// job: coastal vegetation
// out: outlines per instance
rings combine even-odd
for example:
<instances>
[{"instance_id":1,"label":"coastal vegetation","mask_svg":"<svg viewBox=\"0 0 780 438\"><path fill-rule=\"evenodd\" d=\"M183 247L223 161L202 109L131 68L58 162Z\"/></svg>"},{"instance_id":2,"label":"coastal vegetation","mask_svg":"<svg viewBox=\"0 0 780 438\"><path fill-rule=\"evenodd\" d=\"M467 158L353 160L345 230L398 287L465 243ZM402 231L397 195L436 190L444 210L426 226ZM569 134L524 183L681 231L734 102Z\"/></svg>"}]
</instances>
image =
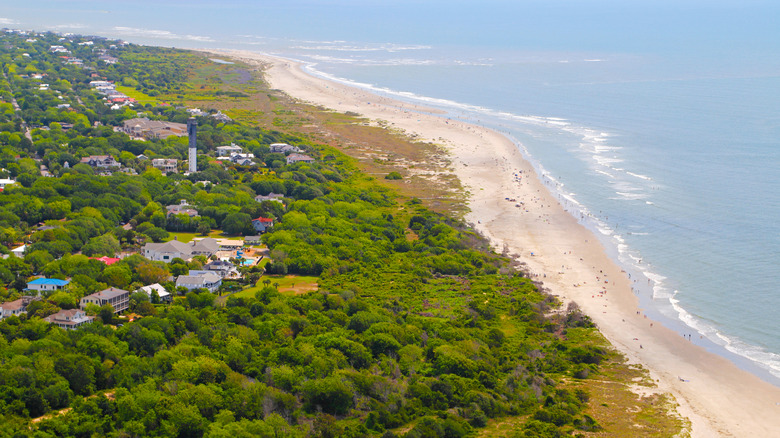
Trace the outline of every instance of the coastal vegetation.
<instances>
[{"instance_id":1,"label":"coastal vegetation","mask_svg":"<svg viewBox=\"0 0 780 438\"><path fill-rule=\"evenodd\" d=\"M671 436L682 430L681 420L668 414L668 401L634 396L627 385L649 385L642 370L624 364L575 305L565 306L524 275L510 259L491 251L486 241L458 218L460 197L427 193L398 170L387 172L389 179L368 176L380 164L349 156L360 149L350 135L371 135L396 160L416 154L408 141L342 115L331 115L290 102L265 87L249 65L214 63L202 54L75 36L6 34L0 38L3 76L0 80L0 176L16 180L0 194L0 253L25 243L24 256L0 259L0 303L24 297L28 281L37 276L71 280L63 290L47 292L24 313L0 320L0 436L138 436L225 437L262 436L426 437L495 436L540 437L618 435ZM205 256L165 263L145 259L139 249L146 243L203 236L253 235L251 218L272 218L276 225L262 237L270 256L259 266L241 267L242 279L225 284L219 292L177 290L171 276L202 268ZM76 330L62 330L41 319L63 309L77 308L81 297L110 287L131 290L158 282L175 296L169 305L142 292L131 295L132 321L114 316L111 308L91 309L97 320ZM141 117L181 124L194 114L198 123L198 169L189 175L153 169L146 158L187 159L187 140L182 137L136 139L118 129L125 120ZM90 85L93 80L114 81L138 101L133 105L108 105ZM254 154L252 166L217 161L216 147L231 143ZM285 155L269 149L274 142L294 145L316 160L288 164ZM109 175L80 161L86 156L114 156L121 168ZM166 214L166 207L183 200L200 214ZM280 194L284 202L255 201L256 195ZM125 255L111 266L93 257ZM242 116L228 121L213 117L218 111ZM320 136L329 125L335 129L327 139ZM197 114L186 109L209 104ZM430 144L420 149L439 152Z\"/></svg>"}]
</instances>

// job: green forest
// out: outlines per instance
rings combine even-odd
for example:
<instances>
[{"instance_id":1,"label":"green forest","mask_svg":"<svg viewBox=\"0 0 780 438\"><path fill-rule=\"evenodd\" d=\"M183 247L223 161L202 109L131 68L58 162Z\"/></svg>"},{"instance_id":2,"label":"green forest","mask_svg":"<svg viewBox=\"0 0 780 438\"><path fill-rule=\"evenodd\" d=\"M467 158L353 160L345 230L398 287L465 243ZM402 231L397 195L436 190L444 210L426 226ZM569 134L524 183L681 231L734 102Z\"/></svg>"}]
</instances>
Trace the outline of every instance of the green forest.
<instances>
[{"instance_id":1,"label":"green forest","mask_svg":"<svg viewBox=\"0 0 780 438\"><path fill-rule=\"evenodd\" d=\"M362 172L358 163L338 148L272 123L252 122L245 102L251 93L263 94L261 81L244 82L234 65L215 64L202 54L89 37L6 32L0 38L0 177L15 180L0 195L0 304L31 294L26 284L39 276L70 281L62 290L44 292L21 313L0 321L0 437L451 437L493 435L516 437L602 436L607 425L598 420L588 383L622 362L576 305L564 306L519 272L509 259L491 251L486 241L458 219L432 211L424 202ZM178 289L173 278L204 267L209 257L153 261L143 256L143 245L169 241L183 234L238 236L256 235L251 220L258 217L272 218L275 224L261 239L268 251L267 264L239 268L242 278L224 282L218 291ZM236 107L237 120L219 119L215 105L197 113L198 172L164 172L149 165L153 158L180 159L179 171L186 169L187 136L137 139L120 130L124 121L139 118L184 124L192 116L185 101ZM130 311L139 317L132 322L116 317L111 307L87 308L96 320L73 331L59 328L42 319L64 309L76 309L82 297L112 287L130 291ZM145 103L111 105L89 82L108 81L145 97ZM280 291L276 279L296 275L317 277L317 291ZM254 155L250 166L217 160L216 147L233 144ZM292 144L315 161L288 164L284 153L270 151L273 143ZM120 164L109 174L82 161L84 157L109 155ZM174 297L169 304L136 289L158 282ZM166 207L183 201L197 209L198 215L166 214ZM254 200L270 193L280 194L282 202ZM102 256L122 258L111 266L95 258ZM11 255L12 248L27 245L22 257ZM663 437L664 423L651 430Z\"/></svg>"}]
</instances>

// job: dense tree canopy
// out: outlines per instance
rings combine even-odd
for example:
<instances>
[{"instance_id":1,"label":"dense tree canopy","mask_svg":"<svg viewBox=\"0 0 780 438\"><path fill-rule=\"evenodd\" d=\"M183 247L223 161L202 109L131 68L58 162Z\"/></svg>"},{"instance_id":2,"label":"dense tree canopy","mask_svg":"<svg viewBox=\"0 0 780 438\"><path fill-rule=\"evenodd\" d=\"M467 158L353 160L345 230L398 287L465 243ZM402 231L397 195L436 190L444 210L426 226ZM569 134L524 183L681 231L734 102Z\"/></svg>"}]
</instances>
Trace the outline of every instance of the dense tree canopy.
<instances>
[{"instance_id":1,"label":"dense tree canopy","mask_svg":"<svg viewBox=\"0 0 780 438\"><path fill-rule=\"evenodd\" d=\"M461 223L408 200L357 170L356 164L335 149L290 134L199 115L198 151L205 157L192 175L164 174L136 156L185 159L187 144L184 138L136 140L114 129L124 120L141 116L181 123L191 116L185 109L161 103L113 109L88 85L94 74L152 97L193 92L191 69L205 61L201 55L177 50L126 45L108 40L41 34L34 40L11 32L1 37L0 167L19 183L0 192L0 252L25 243L25 256L0 259L0 303L20 298L33 275L71 280L63 290L49 291L28 306L27 313L0 322L0 436L181 436L196 437L361 436L460 437L486 425L489 419L518 416L517 436L553 436L600 427L585 413L588 393L559 384L597 371L607 352L585 340L594 329L576 309L558 310L556 300L538 291L532 282L509 269L509 261L490 252L486 242ZM202 267L206 257L161 263L134 254L110 265L94 258L136 252L146 243L172 239L171 233L221 231L236 235L255 234L250 220L261 216L273 219L276 225L262 237L272 260L263 268L242 268L244 283L226 284L221 291L240 292L223 298L204 289L176 290L171 278ZM77 308L81 297L111 287L132 290L159 282L176 296L171 304L162 303L158 292L132 294L131 310L143 318L119 324L110 305L88 308L97 321L70 332L42 320L61 309ZM258 277L264 273L317 276L318 291L281 293L274 280ZM256 168L216 162L215 147L233 143L254 154ZM269 143L290 142L317 159L314 163L286 164L284 154L270 152ZM113 155L125 169L107 175L78 161L88 155ZM89 68L65 63L50 47L62 45ZM198 213L168 214L166 208L183 200ZM255 202L255 195L281 194L283 202ZM108 65L97 58L107 52L122 61ZM242 92L225 89L220 97L242 99ZM51 87L40 87L40 73Z\"/></svg>"}]
</instances>

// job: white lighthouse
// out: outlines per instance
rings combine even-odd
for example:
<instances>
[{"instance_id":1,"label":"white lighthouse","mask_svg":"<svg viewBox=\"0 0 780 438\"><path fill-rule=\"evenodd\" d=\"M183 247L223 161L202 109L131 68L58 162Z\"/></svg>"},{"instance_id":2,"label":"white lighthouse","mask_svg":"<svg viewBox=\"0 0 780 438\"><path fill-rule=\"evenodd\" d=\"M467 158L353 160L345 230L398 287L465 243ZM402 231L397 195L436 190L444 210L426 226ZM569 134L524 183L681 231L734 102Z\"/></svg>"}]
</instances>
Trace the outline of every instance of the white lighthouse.
<instances>
[{"instance_id":1,"label":"white lighthouse","mask_svg":"<svg viewBox=\"0 0 780 438\"><path fill-rule=\"evenodd\" d=\"M196 144L197 130L197 120L193 117L188 119L187 124L187 131L189 140L188 159L188 172L193 173L197 171L197 148Z\"/></svg>"}]
</instances>

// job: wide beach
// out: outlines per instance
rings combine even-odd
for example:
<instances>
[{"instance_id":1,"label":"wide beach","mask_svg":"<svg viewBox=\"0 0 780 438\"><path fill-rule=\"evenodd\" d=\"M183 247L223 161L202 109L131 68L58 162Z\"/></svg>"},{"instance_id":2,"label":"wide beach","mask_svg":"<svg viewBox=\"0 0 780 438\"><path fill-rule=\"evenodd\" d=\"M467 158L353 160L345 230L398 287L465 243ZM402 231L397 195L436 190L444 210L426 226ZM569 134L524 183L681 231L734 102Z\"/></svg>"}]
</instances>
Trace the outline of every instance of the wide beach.
<instances>
[{"instance_id":1,"label":"wide beach","mask_svg":"<svg viewBox=\"0 0 780 438\"><path fill-rule=\"evenodd\" d=\"M632 289L634 281L609 258L597 238L564 209L539 179L516 145L504 136L492 130L441 117L438 111L372 94L364 90L307 75L296 62L243 51L222 52L251 63L262 63L266 79L272 87L281 90L293 98L341 112L353 112L372 120L383 120L390 126L420 140L440 144L448 149L457 176L468 190L470 212L466 219L491 240L495 248L500 251L505 247L527 265L527 270L565 302L574 301L592 318L606 338L631 361L643 364L657 382L659 391L672 393L680 404L679 412L692 421L692 435L697 437L726 436L764 437L775 436L780 429L780 389L739 368L727 359L708 352L677 333L645 316Z\"/></svg>"}]
</instances>

